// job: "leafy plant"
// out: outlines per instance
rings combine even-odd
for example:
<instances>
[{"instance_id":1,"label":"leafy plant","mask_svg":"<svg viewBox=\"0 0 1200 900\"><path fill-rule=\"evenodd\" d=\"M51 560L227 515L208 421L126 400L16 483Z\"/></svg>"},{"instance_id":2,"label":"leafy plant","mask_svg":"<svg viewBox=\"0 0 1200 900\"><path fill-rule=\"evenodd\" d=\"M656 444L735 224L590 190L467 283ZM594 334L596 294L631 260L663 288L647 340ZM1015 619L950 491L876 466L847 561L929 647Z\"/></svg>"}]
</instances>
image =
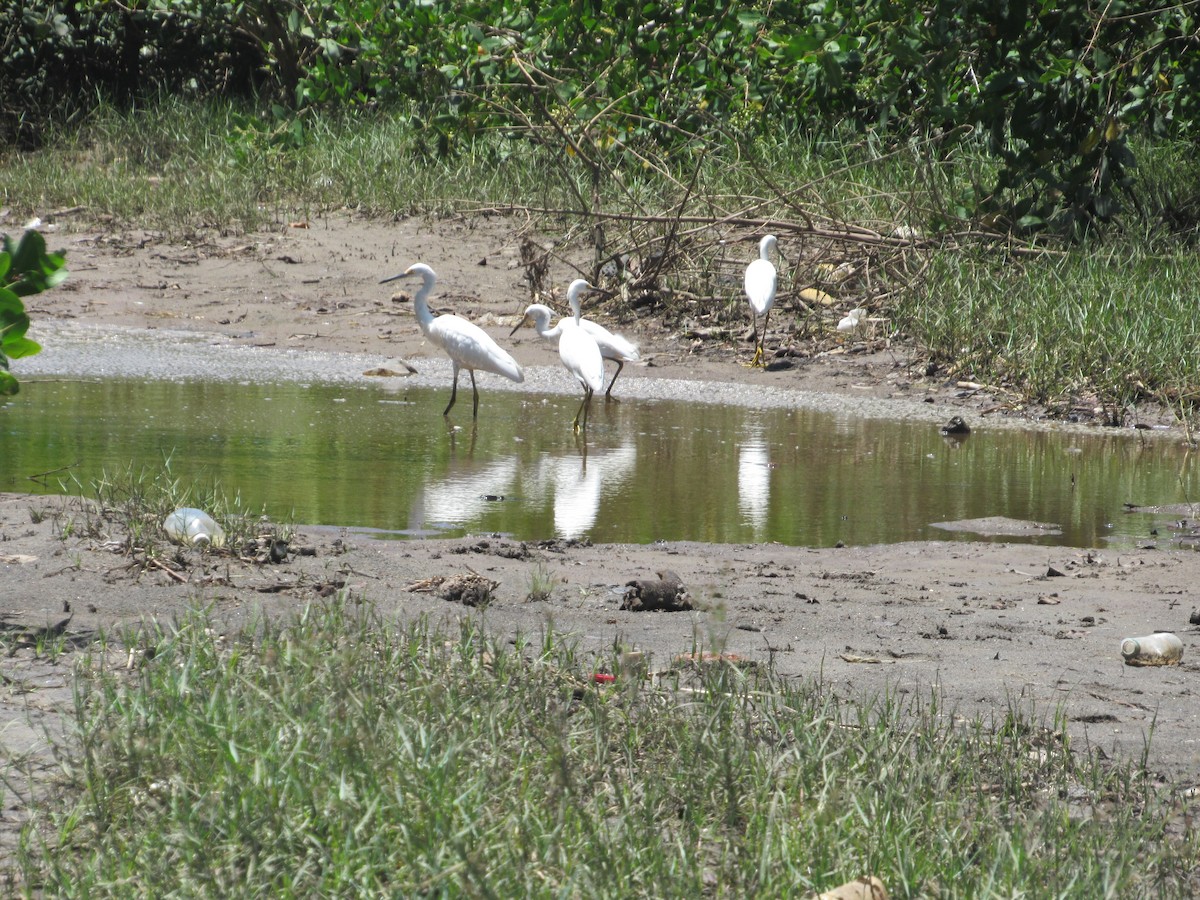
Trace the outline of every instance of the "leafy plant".
<instances>
[{"instance_id":1,"label":"leafy plant","mask_svg":"<svg viewBox=\"0 0 1200 900\"><path fill-rule=\"evenodd\" d=\"M19 382L9 371L9 360L33 355L41 351L40 345L25 336L30 322L21 298L47 290L61 283L68 276L63 253L48 253L41 233L28 229L16 246L8 234L3 237L3 248L0 252L0 395L12 395L19 391Z\"/></svg>"}]
</instances>

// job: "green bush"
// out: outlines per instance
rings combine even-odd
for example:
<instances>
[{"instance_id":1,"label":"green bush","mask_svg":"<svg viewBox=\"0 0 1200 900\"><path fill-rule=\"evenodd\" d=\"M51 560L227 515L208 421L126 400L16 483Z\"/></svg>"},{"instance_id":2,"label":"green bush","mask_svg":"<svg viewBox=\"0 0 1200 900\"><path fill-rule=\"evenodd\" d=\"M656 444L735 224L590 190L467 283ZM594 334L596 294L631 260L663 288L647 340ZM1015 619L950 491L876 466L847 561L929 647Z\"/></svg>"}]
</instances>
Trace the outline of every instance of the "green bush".
<instances>
[{"instance_id":1,"label":"green bush","mask_svg":"<svg viewBox=\"0 0 1200 900\"><path fill-rule=\"evenodd\" d=\"M69 115L101 96L125 105L166 90L259 97L267 114L284 120L309 107L375 106L410 111L443 155L464 135L495 128L610 160L607 165L660 165L718 135L727 143L797 131L828 135L848 125L886 145L931 134L945 155L968 134L983 133L1002 164L998 179L963 191L949 217L980 217L991 226L1029 231L1050 227L1077 233L1120 212L1131 191L1129 133L1194 136L1200 69L1196 20L1189 4L1148 10L1121 0L1100 7L1078 0L1063 4L937 0L826 0L743 4L559 0L532 6L507 0L400 2L396 0L132 0L128 4L34 1L0 14L0 94L7 130L34 141L49 110Z\"/></svg>"},{"instance_id":2,"label":"green bush","mask_svg":"<svg viewBox=\"0 0 1200 900\"><path fill-rule=\"evenodd\" d=\"M42 349L37 343L25 337L30 321L21 298L44 291L62 282L67 276L64 256L59 253L47 253L44 240L38 232L29 229L16 245L8 235L3 236L3 248L0 252L0 395L12 395L19 391L19 382L9 371L9 360L37 354Z\"/></svg>"}]
</instances>

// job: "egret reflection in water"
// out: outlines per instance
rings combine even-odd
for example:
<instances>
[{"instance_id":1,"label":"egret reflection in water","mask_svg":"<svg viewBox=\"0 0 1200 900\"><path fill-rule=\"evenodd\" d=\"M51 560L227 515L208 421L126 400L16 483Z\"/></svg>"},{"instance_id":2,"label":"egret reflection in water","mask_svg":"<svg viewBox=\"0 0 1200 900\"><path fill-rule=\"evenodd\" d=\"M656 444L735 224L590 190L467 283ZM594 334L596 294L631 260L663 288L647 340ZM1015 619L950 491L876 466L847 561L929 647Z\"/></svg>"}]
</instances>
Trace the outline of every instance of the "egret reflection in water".
<instances>
[{"instance_id":1,"label":"egret reflection in water","mask_svg":"<svg viewBox=\"0 0 1200 900\"><path fill-rule=\"evenodd\" d=\"M447 524L464 525L479 520L494 500L512 492L518 473L518 460L514 454L479 467L469 460L455 466L443 478L426 480L410 506L408 527L415 532Z\"/></svg>"},{"instance_id":2,"label":"egret reflection in water","mask_svg":"<svg viewBox=\"0 0 1200 900\"><path fill-rule=\"evenodd\" d=\"M633 474L637 458L636 445L631 442L620 447L586 454L582 457L564 456L546 458L540 465L539 482L553 491L554 526L556 536L565 539L581 538L594 527L604 493L610 494Z\"/></svg>"},{"instance_id":3,"label":"egret reflection in water","mask_svg":"<svg viewBox=\"0 0 1200 900\"><path fill-rule=\"evenodd\" d=\"M756 536L764 532L767 524L770 490L770 468L767 444L760 431L756 431L748 441L739 447L738 458L738 508L743 520L752 526Z\"/></svg>"},{"instance_id":4,"label":"egret reflection in water","mask_svg":"<svg viewBox=\"0 0 1200 900\"><path fill-rule=\"evenodd\" d=\"M519 393L496 392L479 433L468 425L447 435L429 423L429 409L445 388L406 387L403 402L377 386L105 380L40 381L0 430L0 468L10 489L63 494L60 481L32 482L27 476L67 466L73 483L90 484L173 453L172 478L213 480L238 493L246 506L301 523L368 528L410 537L499 531L521 541L586 531L597 541L762 540L809 546L978 538L932 528L930 523L1000 517L1060 525L1061 536L1043 532L1021 540L1066 547L1138 547L1154 536L1165 546L1178 529L1152 509L1200 497L1200 463L1175 442L1076 429L1032 433L1009 428L978 428L962 445L947 446L939 428L945 418L893 421L798 409L760 410L677 401L599 405L591 430L586 471L571 435L562 428L562 400L531 401ZM637 463L610 476L599 468L611 447ZM598 473L601 486L598 512L589 479ZM567 481L558 504L557 472Z\"/></svg>"}]
</instances>

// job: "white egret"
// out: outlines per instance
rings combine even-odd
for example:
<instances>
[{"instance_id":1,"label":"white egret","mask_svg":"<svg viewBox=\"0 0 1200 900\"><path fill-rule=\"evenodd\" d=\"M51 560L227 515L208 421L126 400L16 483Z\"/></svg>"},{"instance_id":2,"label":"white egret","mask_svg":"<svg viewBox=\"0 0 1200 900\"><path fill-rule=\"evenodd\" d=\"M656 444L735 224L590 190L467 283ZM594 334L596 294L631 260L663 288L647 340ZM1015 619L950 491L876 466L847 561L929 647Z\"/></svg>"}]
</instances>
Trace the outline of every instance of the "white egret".
<instances>
[{"instance_id":1,"label":"white egret","mask_svg":"<svg viewBox=\"0 0 1200 900\"><path fill-rule=\"evenodd\" d=\"M456 401L458 375L462 367L470 372L473 394L473 417L477 419L479 398L475 378L476 369L500 375L518 383L524 382L524 373L515 360L482 329L473 323L457 315L434 316L428 305L428 296L434 287L436 275L428 265L418 263L409 267L405 272L381 280L380 284L415 275L422 277L422 285L413 298L414 310L421 330L430 341L440 347L451 359L453 366L453 379L451 399L443 414L448 415Z\"/></svg>"},{"instance_id":2,"label":"white egret","mask_svg":"<svg viewBox=\"0 0 1200 900\"><path fill-rule=\"evenodd\" d=\"M751 366L762 366L763 344L766 337L769 315L775 299L777 284L777 271L769 256L770 251L777 246L777 238L773 235L765 235L759 243L759 258L752 261L747 267L744 279L744 288L752 309L752 318L754 322L756 350ZM765 317L761 341L757 329L757 316Z\"/></svg>"},{"instance_id":3,"label":"white egret","mask_svg":"<svg viewBox=\"0 0 1200 900\"><path fill-rule=\"evenodd\" d=\"M623 336L613 333L595 321L585 318L580 313L578 320L583 329L596 341L603 359L617 362L617 369L605 392L606 398L611 398L611 392L625 362L640 360L639 348ZM542 304L535 304L528 307L526 321L532 321L539 334L550 330L550 319L553 315L553 311ZM579 295L582 291L591 287L585 279L577 279L568 287L568 300L571 304L573 315L577 312L576 308L579 304Z\"/></svg>"},{"instance_id":4,"label":"white egret","mask_svg":"<svg viewBox=\"0 0 1200 900\"><path fill-rule=\"evenodd\" d=\"M840 332L851 332L857 329L863 317L867 315L867 310L863 308L854 308L838 322L837 329Z\"/></svg>"},{"instance_id":5,"label":"white egret","mask_svg":"<svg viewBox=\"0 0 1200 900\"><path fill-rule=\"evenodd\" d=\"M604 376L603 359L599 346L595 340L580 324L580 315L576 296L574 318L562 318L554 328L550 328L550 321L554 311L542 304L533 304L528 307L522 320L513 329L513 334L527 322L531 322L541 337L548 339L557 339L560 358L564 366L576 379L584 390L584 397L573 424L574 430L578 432L581 428L580 421L582 415L582 428L586 429L588 409L593 392L602 389ZM590 287L585 280L584 287Z\"/></svg>"},{"instance_id":6,"label":"white egret","mask_svg":"<svg viewBox=\"0 0 1200 900\"><path fill-rule=\"evenodd\" d=\"M611 398L611 392L616 380L623 368L625 362L640 359L640 352L637 346L622 336L611 332L599 323L581 316L580 295L584 290L595 289L585 279L576 279L568 286L567 297L575 319L581 326L596 341L603 359L617 362L617 369L605 393L606 398Z\"/></svg>"}]
</instances>

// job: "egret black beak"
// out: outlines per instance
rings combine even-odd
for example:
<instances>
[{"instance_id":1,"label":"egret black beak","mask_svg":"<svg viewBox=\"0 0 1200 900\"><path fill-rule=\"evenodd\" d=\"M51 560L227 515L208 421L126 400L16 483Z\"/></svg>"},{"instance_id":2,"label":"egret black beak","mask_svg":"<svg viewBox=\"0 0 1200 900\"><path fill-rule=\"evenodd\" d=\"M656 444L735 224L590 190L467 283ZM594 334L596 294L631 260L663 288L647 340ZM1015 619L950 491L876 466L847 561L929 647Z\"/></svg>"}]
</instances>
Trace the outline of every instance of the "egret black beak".
<instances>
[{"instance_id":1,"label":"egret black beak","mask_svg":"<svg viewBox=\"0 0 1200 900\"><path fill-rule=\"evenodd\" d=\"M405 272L406 273L399 273L382 279L379 283L382 284L397 280L405 277L409 273Z\"/></svg>"},{"instance_id":2,"label":"egret black beak","mask_svg":"<svg viewBox=\"0 0 1200 900\"><path fill-rule=\"evenodd\" d=\"M510 337L513 335L525 325L527 320L526 318L522 318L514 327L510 332Z\"/></svg>"}]
</instances>

